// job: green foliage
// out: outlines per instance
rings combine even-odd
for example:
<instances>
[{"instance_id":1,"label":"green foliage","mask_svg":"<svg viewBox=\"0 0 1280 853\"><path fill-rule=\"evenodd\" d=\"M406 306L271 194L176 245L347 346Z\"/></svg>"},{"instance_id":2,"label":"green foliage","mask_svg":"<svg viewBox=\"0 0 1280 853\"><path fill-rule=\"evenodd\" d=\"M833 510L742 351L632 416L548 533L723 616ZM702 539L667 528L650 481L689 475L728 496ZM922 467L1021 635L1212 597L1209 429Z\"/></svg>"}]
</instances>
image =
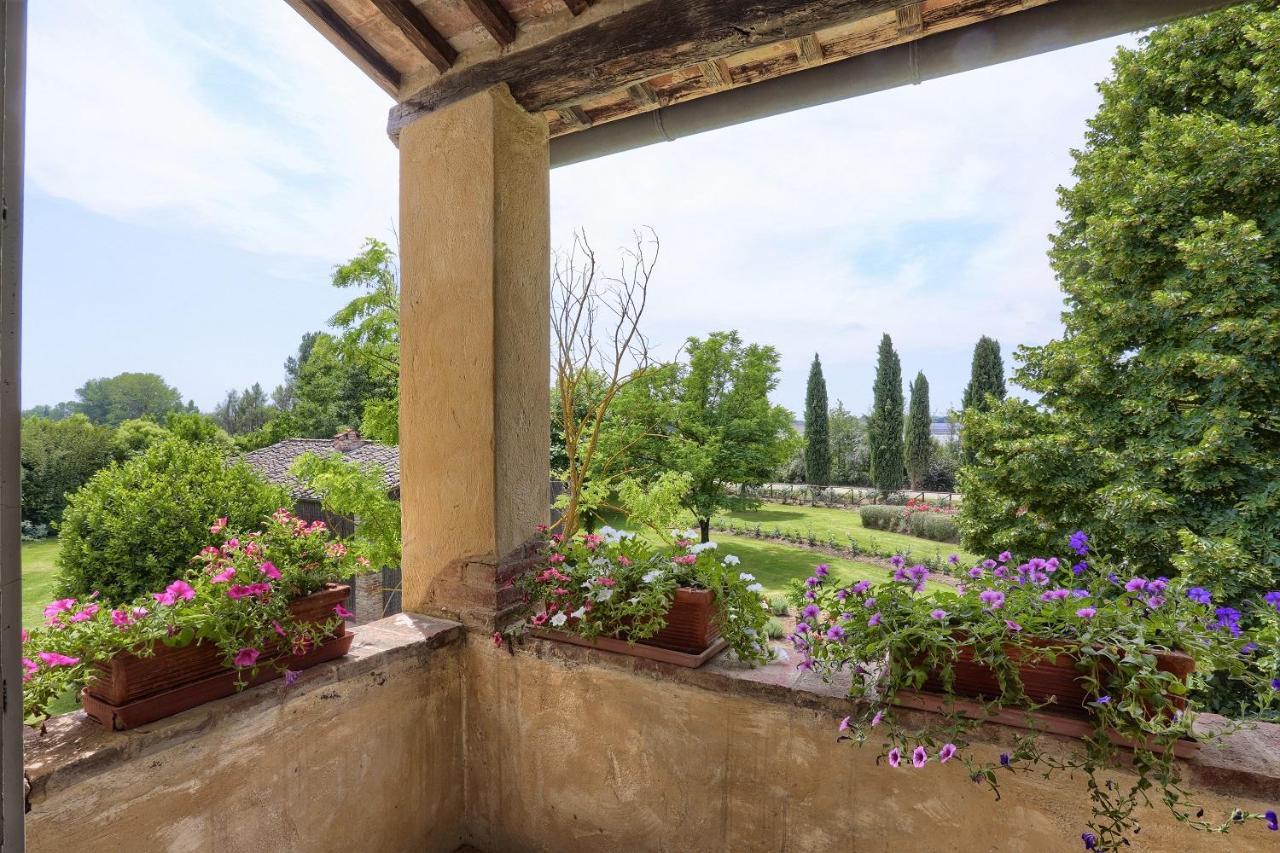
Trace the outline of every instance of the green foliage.
<instances>
[{"instance_id":1,"label":"green foliage","mask_svg":"<svg viewBox=\"0 0 1280 853\"><path fill-rule=\"evenodd\" d=\"M355 519L355 535L347 543L364 562L377 569L399 566L401 555L401 504L389 496L385 481L385 470L373 463L357 464L346 460L340 455L306 453L299 457L290 468L290 473L320 497L323 508L329 515Z\"/></svg>"},{"instance_id":2,"label":"green foliage","mask_svg":"<svg viewBox=\"0 0 1280 853\"><path fill-rule=\"evenodd\" d=\"M98 590L106 602L127 601L182 574L191 556L216 540L210 521L225 516L233 527L248 530L289 499L282 489L268 485L255 471L243 463L229 464L216 446L173 439L160 443L123 463L100 470L68 502L60 532L58 588L60 596L84 596Z\"/></svg>"},{"instance_id":3,"label":"green foliage","mask_svg":"<svg viewBox=\"0 0 1280 853\"><path fill-rule=\"evenodd\" d=\"M768 598L770 611L774 616L781 617L789 615L790 609L790 605L785 595L775 595Z\"/></svg>"},{"instance_id":4,"label":"green foliage","mask_svg":"<svg viewBox=\"0 0 1280 853\"><path fill-rule=\"evenodd\" d=\"M961 472L966 540L983 549L1007 531L1014 546L1029 551L1080 525L1096 533L1118 555L1151 574L1190 570L1209 554L1252 568L1245 582L1224 566L1202 568L1240 593L1262 590L1280 574L1280 297L1280 106L1268 83L1280 76L1280 52L1273 49L1280 20L1276 2L1240 6L1155 29L1137 50L1119 50L1084 149L1075 153L1075 184L1058 192L1064 215L1050 257L1067 296L1064 338L1019 352L1018 383L1041 395L1039 405L1010 403L966 416L965 446L973 448L978 461Z\"/></svg>"},{"instance_id":5,"label":"green foliage","mask_svg":"<svg viewBox=\"0 0 1280 853\"><path fill-rule=\"evenodd\" d=\"M123 421L114 432L113 443L118 458L127 458L143 452L153 445L172 438L173 434L163 426L148 418L137 418Z\"/></svg>"},{"instance_id":6,"label":"green foliage","mask_svg":"<svg viewBox=\"0 0 1280 853\"><path fill-rule=\"evenodd\" d=\"M76 391L79 401L76 409L95 423L116 426L126 420L149 417L158 420L171 412L185 409L179 390L167 385L159 375L151 373L122 373L114 377L91 379Z\"/></svg>"},{"instance_id":7,"label":"green foliage","mask_svg":"<svg viewBox=\"0 0 1280 853\"><path fill-rule=\"evenodd\" d=\"M954 517L948 514L931 512L913 512L906 515L903 520L902 531L906 534L934 541L948 543L958 543L960 539L959 527Z\"/></svg>"},{"instance_id":8,"label":"green foliage","mask_svg":"<svg viewBox=\"0 0 1280 853\"><path fill-rule=\"evenodd\" d=\"M21 428L21 462L20 479L22 499L22 519L35 525L55 525L62 517L67 495L75 491L115 458L117 451L111 428L91 423L87 417L77 414L58 421L37 417L24 418Z\"/></svg>"},{"instance_id":9,"label":"green foliage","mask_svg":"<svg viewBox=\"0 0 1280 853\"><path fill-rule=\"evenodd\" d=\"M972 358L970 380L963 391L962 406L965 410L973 408L983 411L989 409L992 403L1005 399L1007 392L1004 373L1004 369L999 342L984 335L979 340L975 346Z\"/></svg>"},{"instance_id":10,"label":"green foliage","mask_svg":"<svg viewBox=\"0 0 1280 853\"><path fill-rule=\"evenodd\" d=\"M42 404L34 406L22 412L22 418L35 417L51 420L63 420L77 413L77 404L72 401L65 401L52 405Z\"/></svg>"},{"instance_id":11,"label":"green foliage","mask_svg":"<svg viewBox=\"0 0 1280 853\"><path fill-rule=\"evenodd\" d=\"M217 425L230 435L235 436L261 429L274 413L274 409L267 395L258 382L243 391L231 390L214 411L213 418Z\"/></svg>"},{"instance_id":12,"label":"green foliage","mask_svg":"<svg viewBox=\"0 0 1280 853\"><path fill-rule=\"evenodd\" d=\"M956 491L956 479L961 462L961 445L958 441L942 442L935 441L929 461L928 470L923 479L922 486L926 491L951 492Z\"/></svg>"},{"instance_id":13,"label":"green foliage","mask_svg":"<svg viewBox=\"0 0 1280 853\"><path fill-rule=\"evenodd\" d=\"M642 525L660 535L677 527L684 510L683 501L691 486L691 475L681 471L664 471L656 479L644 484L633 478L625 479L618 484L617 490L618 504L631 524Z\"/></svg>"},{"instance_id":14,"label":"green foliage","mask_svg":"<svg viewBox=\"0 0 1280 853\"><path fill-rule=\"evenodd\" d=\"M218 425L214 418L197 412L172 412L165 418L165 424L168 431L177 438L191 443L212 445L225 452L230 452L234 447L234 443L230 435Z\"/></svg>"},{"instance_id":15,"label":"green foliage","mask_svg":"<svg viewBox=\"0 0 1280 853\"><path fill-rule=\"evenodd\" d=\"M127 650L145 657L161 645L181 647L197 641L211 643L222 652L224 664L251 676L267 665L282 669L287 657L276 658L278 651L307 649L337 632L342 620L337 612L318 622L302 622L289 611L290 602L322 589L325 583L350 576L356 569L344 546L332 540L322 524L309 525L282 509L267 519L264 528L250 531L217 523L207 549L186 554L195 565L182 573L183 578L167 585L162 583L114 611L100 600L80 600L70 597L52 602L45 610L46 625L31 630L23 645L24 684L23 689L24 715L30 724L41 722L61 695L85 682L96 666Z\"/></svg>"},{"instance_id":16,"label":"green foliage","mask_svg":"<svg viewBox=\"0 0 1280 853\"><path fill-rule=\"evenodd\" d=\"M825 486L831 482L831 448L826 384L819 358L815 353L809 376L806 394L804 435L805 443L805 481L810 484Z\"/></svg>"},{"instance_id":17,"label":"green foliage","mask_svg":"<svg viewBox=\"0 0 1280 853\"><path fill-rule=\"evenodd\" d=\"M916 490L923 488L924 479L929 470L929 464L934 448L930 410L929 389L928 381L922 372L919 372L911 387L909 413L906 425L904 447L905 465L910 488Z\"/></svg>"},{"instance_id":18,"label":"green foliage","mask_svg":"<svg viewBox=\"0 0 1280 853\"><path fill-rule=\"evenodd\" d=\"M903 511L902 506L878 505L868 505L859 507L858 511L861 523L864 528L898 532L902 531Z\"/></svg>"},{"instance_id":19,"label":"green foliage","mask_svg":"<svg viewBox=\"0 0 1280 853\"><path fill-rule=\"evenodd\" d=\"M839 400L836 407L829 412L831 456L831 482L846 485L870 485L870 450L865 419L850 413Z\"/></svg>"},{"instance_id":20,"label":"green foliage","mask_svg":"<svg viewBox=\"0 0 1280 853\"><path fill-rule=\"evenodd\" d=\"M300 353L293 383L293 391L296 401L287 414L288 432L294 436L328 438L348 427L362 423L367 404L373 400L395 398L397 381L383 373L372 370L368 363L351 359L345 346L339 339L326 333L318 333L309 339Z\"/></svg>"},{"instance_id":21,"label":"green foliage","mask_svg":"<svg viewBox=\"0 0 1280 853\"><path fill-rule=\"evenodd\" d=\"M903 391L900 361L888 334L884 334L879 347L873 394L873 408L868 423L868 435L872 484L883 493L895 491L902 486L905 470L903 455L904 415Z\"/></svg>"}]
</instances>

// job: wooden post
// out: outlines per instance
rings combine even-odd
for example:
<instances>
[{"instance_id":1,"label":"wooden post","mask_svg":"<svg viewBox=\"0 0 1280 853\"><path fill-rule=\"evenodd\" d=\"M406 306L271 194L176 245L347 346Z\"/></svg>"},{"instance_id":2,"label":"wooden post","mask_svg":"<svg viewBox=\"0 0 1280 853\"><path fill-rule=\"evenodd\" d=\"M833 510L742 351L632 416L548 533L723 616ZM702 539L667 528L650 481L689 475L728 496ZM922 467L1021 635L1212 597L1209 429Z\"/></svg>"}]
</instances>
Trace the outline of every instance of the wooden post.
<instances>
[{"instance_id":1,"label":"wooden post","mask_svg":"<svg viewBox=\"0 0 1280 853\"><path fill-rule=\"evenodd\" d=\"M406 611L450 616L472 625L493 628L517 601L508 581L534 558L534 526L547 521L549 469L549 157L546 121L526 113L500 85L427 115L405 128L401 136L402 373L400 418L403 526L403 606Z\"/></svg>"}]
</instances>

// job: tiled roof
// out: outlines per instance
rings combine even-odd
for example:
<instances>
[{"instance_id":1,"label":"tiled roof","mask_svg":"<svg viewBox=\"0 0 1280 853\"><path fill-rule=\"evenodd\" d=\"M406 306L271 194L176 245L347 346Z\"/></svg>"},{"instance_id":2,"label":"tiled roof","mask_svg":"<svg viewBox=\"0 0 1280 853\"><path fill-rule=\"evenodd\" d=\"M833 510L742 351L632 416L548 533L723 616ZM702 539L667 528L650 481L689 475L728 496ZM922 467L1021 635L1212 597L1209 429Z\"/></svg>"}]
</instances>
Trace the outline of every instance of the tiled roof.
<instances>
[{"instance_id":1,"label":"tiled roof","mask_svg":"<svg viewBox=\"0 0 1280 853\"><path fill-rule=\"evenodd\" d=\"M296 458L309 451L321 456L339 453L331 439L286 439L272 445L250 452L243 457L245 462L259 470L269 481L289 488L295 499L314 499L318 496L304 487L288 473ZM388 492L398 491L400 484L400 471L398 447L366 441L357 448L340 454L348 461L358 463L372 462L382 467Z\"/></svg>"}]
</instances>

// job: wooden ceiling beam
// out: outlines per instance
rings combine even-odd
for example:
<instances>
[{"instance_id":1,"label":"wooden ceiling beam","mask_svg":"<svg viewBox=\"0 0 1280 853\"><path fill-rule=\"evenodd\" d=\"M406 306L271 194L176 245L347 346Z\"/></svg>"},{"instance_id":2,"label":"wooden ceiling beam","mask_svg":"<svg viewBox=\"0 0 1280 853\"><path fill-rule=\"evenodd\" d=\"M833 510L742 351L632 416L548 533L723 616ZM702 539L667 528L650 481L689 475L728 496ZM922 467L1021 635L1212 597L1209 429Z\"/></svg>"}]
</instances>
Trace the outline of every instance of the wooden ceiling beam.
<instances>
[{"instance_id":1,"label":"wooden ceiling beam","mask_svg":"<svg viewBox=\"0 0 1280 853\"><path fill-rule=\"evenodd\" d=\"M517 24L506 9L498 0L465 0L466 6L493 38L501 45L505 46L514 42L517 31Z\"/></svg>"},{"instance_id":2,"label":"wooden ceiling beam","mask_svg":"<svg viewBox=\"0 0 1280 853\"><path fill-rule=\"evenodd\" d=\"M585 11L590 5L590 0L564 0L565 4L573 15L576 16Z\"/></svg>"},{"instance_id":3,"label":"wooden ceiling beam","mask_svg":"<svg viewBox=\"0 0 1280 853\"><path fill-rule=\"evenodd\" d=\"M301 6L310 12L337 39L343 43L360 58L369 72L383 88L393 93L399 89L401 82L401 73L336 12L332 8L325 0L299 0Z\"/></svg>"},{"instance_id":4,"label":"wooden ceiling beam","mask_svg":"<svg viewBox=\"0 0 1280 853\"><path fill-rule=\"evenodd\" d=\"M824 59L824 50L819 40L815 34L808 34L797 41L797 55L802 65L815 65L821 63Z\"/></svg>"},{"instance_id":5,"label":"wooden ceiling beam","mask_svg":"<svg viewBox=\"0 0 1280 853\"><path fill-rule=\"evenodd\" d=\"M394 139L402 127L423 115L495 85L506 83L515 99L530 112L554 111L681 68L731 55L753 47L797 39L826 28L897 10L903 0L650 0L524 49L447 73L392 109L388 130Z\"/></svg>"},{"instance_id":6,"label":"wooden ceiling beam","mask_svg":"<svg viewBox=\"0 0 1280 853\"><path fill-rule=\"evenodd\" d=\"M916 2L909 5L900 7L896 10L898 26L898 32L902 35L909 35L918 33L923 29L922 8L922 3Z\"/></svg>"},{"instance_id":7,"label":"wooden ceiling beam","mask_svg":"<svg viewBox=\"0 0 1280 853\"><path fill-rule=\"evenodd\" d=\"M447 40L433 26L411 0L372 0L373 4L384 16L398 27L409 41L442 73L448 70L457 58L457 52Z\"/></svg>"},{"instance_id":8,"label":"wooden ceiling beam","mask_svg":"<svg viewBox=\"0 0 1280 853\"><path fill-rule=\"evenodd\" d=\"M661 102L659 97L653 87L647 81L641 81L627 88L628 94L631 99L638 107L645 108L660 106Z\"/></svg>"}]
</instances>

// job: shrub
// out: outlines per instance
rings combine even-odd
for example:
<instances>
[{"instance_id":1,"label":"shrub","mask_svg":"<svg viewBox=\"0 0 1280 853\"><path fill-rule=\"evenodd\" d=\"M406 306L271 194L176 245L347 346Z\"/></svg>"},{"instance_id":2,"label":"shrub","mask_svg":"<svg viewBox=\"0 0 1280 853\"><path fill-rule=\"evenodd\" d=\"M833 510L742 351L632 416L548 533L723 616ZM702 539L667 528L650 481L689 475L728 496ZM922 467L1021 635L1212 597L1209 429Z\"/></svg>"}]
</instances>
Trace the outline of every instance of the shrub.
<instances>
[{"instance_id":1,"label":"shrub","mask_svg":"<svg viewBox=\"0 0 1280 853\"><path fill-rule=\"evenodd\" d=\"M107 602L128 601L183 574L191 555L218 541L208 520L225 517L233 528L252 529L276 509L289 503L285 490L267 484L253 469L242 463L229 464L217 447L206 444L197 445L175 439L159 443L134 458L102 470L70 498L60 530L61 546L58 562L57 590L59 597L83 597L97 590Z\"/></svg>"},{"instance_id":2,"label":"shrub","mask_svg":"<svg viewBox=\"0 0 1280 853\"><path fill-rule=\"evenodd\" d=\"M785 616L789 614L789 605L787 599L784 595L774 595L769 600L770 612L775 616Z\"/></svg>"},{"instance_id":3,"label":"shrub","mask_svg":"<svg viewBox=\"0 0 1280 853\"><path fill-rule=\"evenodd\" d=\"M22 541L39 541L47 538L49 531L48 526L43 524L35 524L26 520L22 520L20 524L20 537Z\"/></svg>"},{"instance_id":4,"label":"shrub","mask_svg":"<svg viewBox=\"0 0 1280 853\"><path fill-rule=\"evenodd\" d=\"M914 536L940 542L959 543L959 528L953 516L947 514L924 512L910 513L905 519L904 532Z\"/></svg>"},{"instance_id":5,"label":"shrub","mask_svg":"<svg viewBox=\"0 0 1280 853\"><path fill-rule=\"evenodd\" d=\"M868 505L859 508L859 514L864 528L892 531L900 531L904 512L900 506Z\"/></svg>"},{"instance_id":6,"label":"shrub","mask_svg":"<svg viewBox=\"0 0 1280 853\"><path fill-rule=\"evenodd\" d=\"M776 618L770 618L765 625L765 633L768 639L773 640L782 640L786 635L786 630L782 623Z\"/></svg>"}]
</instances>

